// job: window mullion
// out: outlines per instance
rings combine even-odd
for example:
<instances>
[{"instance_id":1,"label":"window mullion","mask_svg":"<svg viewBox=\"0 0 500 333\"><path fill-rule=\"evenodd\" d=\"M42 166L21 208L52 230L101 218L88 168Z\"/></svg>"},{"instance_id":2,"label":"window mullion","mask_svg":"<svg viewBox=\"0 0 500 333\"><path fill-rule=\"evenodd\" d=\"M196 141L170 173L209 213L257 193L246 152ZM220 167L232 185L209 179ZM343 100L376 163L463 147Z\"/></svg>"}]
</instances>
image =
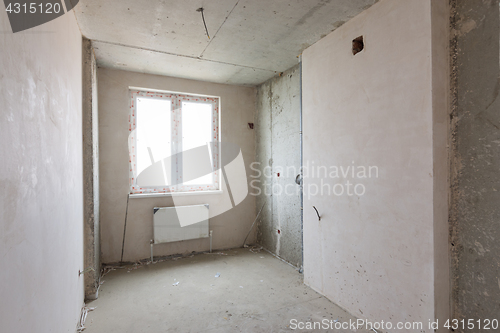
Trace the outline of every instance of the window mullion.
<instances>
[{"instance_id":1,"label":"window mullion","mask_svg":"<svg viewBox=\"0 0 500 333\"><path fill-rule=\"evenodd\" d=\"M176 140L176 177L177 187L176 185L177 190L181 190L183 185L183 162L182 147L183 149L182 142L182 100L180 96L176 96L176 108L175 112L177 121L175 125L176 127L176 131L177 135Z\"/></svg>"},{"instance_id":2,"label":"window mullion","mask_svg":"<svg viewBox=\"0 0 500 333\"><path fill-rule=\"evenodd\" d=\"M171 136L171 162L170 160L171 166L171 182L170 187L172 192L175 192L177 186L175 185L177 177L177 159L176 161L177 149L176 145L177 139L177 132L176 128L177 118L176 116L177 102L175 95L171 97Z\"/></svg>"},{"instance_id":3,"label":"window mullion","mask_svg":"<svg viewBox=\"0 0 500 333\"><path fill-rule=\"evenodd\" d=\"M220 142L218 134L218 128L219 124L218 119L218 106L215 100L212 103L212 117L213 121L212 128L212 136L214 137L212 141L214 143L211 145L212 153L212 161L214 171L212 177L212 185L218 187L218 176L219 168L218 170L219 164L220 146Z\"/></svg>"}]
</instances>

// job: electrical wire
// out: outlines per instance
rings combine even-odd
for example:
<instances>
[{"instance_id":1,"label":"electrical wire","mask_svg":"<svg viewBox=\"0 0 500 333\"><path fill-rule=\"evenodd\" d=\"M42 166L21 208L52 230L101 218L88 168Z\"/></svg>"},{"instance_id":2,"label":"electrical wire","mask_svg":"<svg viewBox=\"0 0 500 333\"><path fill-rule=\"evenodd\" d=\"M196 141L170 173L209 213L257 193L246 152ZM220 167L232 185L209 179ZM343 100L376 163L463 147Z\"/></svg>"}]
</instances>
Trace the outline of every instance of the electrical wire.
<instances>
[{"instance_id":1,"label":"electrical wire","mask_svg":"<svg viewBox=\"0 0 500 333\"><path fill-rule=\"evenodd\" d=\"M205 21L204 14L204 8L202 7L196 10L199 12L201 12L203 22L207 35L208 39L210 39L210 37L207 26Z\"/></svg>"}]
</instances>

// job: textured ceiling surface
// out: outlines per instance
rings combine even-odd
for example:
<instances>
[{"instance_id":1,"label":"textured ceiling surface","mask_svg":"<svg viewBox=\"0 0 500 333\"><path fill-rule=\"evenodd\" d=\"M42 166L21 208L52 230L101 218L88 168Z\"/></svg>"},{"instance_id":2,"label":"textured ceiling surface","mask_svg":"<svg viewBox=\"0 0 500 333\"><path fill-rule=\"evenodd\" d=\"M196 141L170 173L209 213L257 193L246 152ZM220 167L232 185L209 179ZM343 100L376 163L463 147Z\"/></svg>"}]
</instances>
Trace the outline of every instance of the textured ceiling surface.
<instances>
[{"instance_id":1,"label":"textured ceiling surface","mask_svg":"<svg viewBox=\"0 0 500 333\"><path fill-rule=\"evenodd\" d=\"M93 41L99 66L155 74L229 84L248 85L257 85L298 63L298 57L303 50L379 0L169 0L81 0L75 8L75 14L83 35ZM207 36L201 14L197 9L204 7L204 16L210 39Z\"/></svg>"}]
</instances>

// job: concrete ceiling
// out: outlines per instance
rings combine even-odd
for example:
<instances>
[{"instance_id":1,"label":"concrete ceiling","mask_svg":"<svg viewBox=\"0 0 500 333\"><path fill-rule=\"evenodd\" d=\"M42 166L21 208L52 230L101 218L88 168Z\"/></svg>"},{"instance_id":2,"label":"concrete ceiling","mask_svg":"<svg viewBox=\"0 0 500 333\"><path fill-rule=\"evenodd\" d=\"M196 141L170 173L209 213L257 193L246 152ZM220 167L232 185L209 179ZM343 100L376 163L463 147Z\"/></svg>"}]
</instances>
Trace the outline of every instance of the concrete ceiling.
<instances>
[{"instance_id":1,"label":"concrete ceiling","mask_svg":"<svg viewBox=\"0 0 500 333\"><path fill-rule=\"evenodd\" d=\"M263 82L298 63L297 56L305 49L379 0L170 0L81 0L74 10L83 35L93 41L99 66L155 74L221 83L253 86ZM211 38L207 37L200 12L195 11L200 7L204 8L205 21Z\"/></svg>"}]
</instances>

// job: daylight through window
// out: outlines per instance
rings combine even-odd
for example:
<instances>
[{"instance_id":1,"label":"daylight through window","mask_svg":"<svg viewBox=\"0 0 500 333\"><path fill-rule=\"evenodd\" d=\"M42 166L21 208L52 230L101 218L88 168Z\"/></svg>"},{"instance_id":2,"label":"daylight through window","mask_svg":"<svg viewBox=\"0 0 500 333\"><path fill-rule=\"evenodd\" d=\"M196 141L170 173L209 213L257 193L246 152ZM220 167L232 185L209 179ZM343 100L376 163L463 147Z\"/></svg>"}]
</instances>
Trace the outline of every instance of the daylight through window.
<instances>
[{"instance_id":1,"label":"daylight through window","mask_svg":"<svg viewBox=\"0 0 500 333\"><path fill-rule=\"evenodd\" d=\"M135 90L131 90L130 113L129 119L130 189L130 194L206 191L219 189L219 176L218 167L220 155L218 150L219 132L219 97L199 96L165 92L151 92Z\"/></svg>"}]
</instances>

